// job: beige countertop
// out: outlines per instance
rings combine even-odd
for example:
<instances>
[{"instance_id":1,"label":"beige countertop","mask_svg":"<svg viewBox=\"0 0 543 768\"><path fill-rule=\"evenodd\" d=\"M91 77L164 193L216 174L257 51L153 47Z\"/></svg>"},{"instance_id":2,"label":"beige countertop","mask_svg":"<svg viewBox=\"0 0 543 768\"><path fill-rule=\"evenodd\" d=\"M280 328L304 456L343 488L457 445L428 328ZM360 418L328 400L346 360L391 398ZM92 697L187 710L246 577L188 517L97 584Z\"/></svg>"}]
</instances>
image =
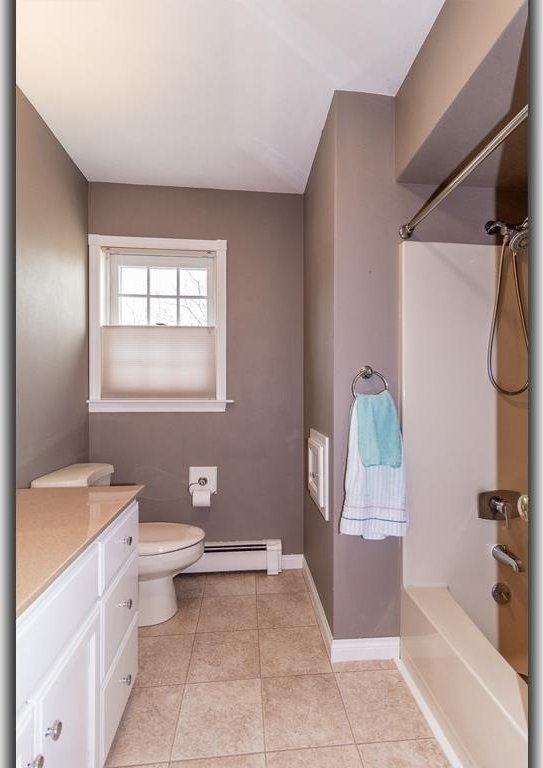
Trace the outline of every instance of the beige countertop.
<instances>
[{"instance_id":1,"label":"beige countertop","mask_svg":"<svg viewBox=\"0 0 543 768\"><path fill-rule=\"evenodd\" d=\"M68 488L41 488L16 490L16 616L20 615L66 569L137 496L144 488L140 485L128 486L103 486Z\"/></svg>"}]
</instances>

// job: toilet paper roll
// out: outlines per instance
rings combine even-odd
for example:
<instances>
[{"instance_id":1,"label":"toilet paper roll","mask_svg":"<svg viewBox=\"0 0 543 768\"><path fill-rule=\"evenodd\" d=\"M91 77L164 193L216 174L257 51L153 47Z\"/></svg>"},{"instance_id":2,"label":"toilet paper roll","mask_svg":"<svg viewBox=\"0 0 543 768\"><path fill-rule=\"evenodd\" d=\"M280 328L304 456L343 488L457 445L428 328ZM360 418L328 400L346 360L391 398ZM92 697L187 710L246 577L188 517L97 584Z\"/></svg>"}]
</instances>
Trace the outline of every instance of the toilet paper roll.
<instances>
[{"instance_id":1,"label":"toilet paper roll","mask_svg":"<svg viewBox=\"0 0 543 768\"><path fill-rule=\"evenodd\" d=\"M199 489L195 489L192 493L192 503L194 507L210 507L211 492L209 490Z\"/></svg>"}]
</instances>

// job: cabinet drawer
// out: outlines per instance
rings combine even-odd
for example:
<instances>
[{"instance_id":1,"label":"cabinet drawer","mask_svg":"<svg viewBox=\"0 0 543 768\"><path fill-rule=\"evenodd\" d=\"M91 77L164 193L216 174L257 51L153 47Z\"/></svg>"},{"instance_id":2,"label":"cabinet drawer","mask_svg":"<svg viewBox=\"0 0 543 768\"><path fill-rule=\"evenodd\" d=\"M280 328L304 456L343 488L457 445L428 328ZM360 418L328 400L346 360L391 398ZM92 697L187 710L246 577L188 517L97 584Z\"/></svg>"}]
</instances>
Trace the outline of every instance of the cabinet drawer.
<instances>
[{"instance_id":1,"label":"cabinet drawer","mask_svg":"<svg viewBox=\"0 0 543 768\"><path fill-rule=\"evenodd\" d=\"M112 584L104 600L103 619L103 657L102 678L106 675L127 630L138 610L138 557L135 551L128 562Z\"/></svg>"},{"instance_id":2,"label":"cabinet drawer","mask_svg":"<svg viewBox=\"0 0 543 768\"><path fill-rule=\"evenodd\" d=\"M95 543L61 576L17 622L16 637L16 712L27 701L63 650L76 634L93 610L98 596L98 584L99 562L98 547Z\"/></svg>"},{"instance_id":3,"label":"cabinet drawer","mask_svg":"<svg viewBox=\"0 0 543 768\"><path fill-rule=\"evenodd\" d=\"M102 703L102 726L101 730L102 734L101 764L104 764L133 686L137 672L138 637L137 615L133 621L124 640L118 656L114 662L103 688Z\"/></svg>"},{"instance_id":4,"label":"cabinet drawer","mask_svg":"<svg viewBox=\"0 0 543 768\"><path fill-rule=\"evenodd\" d=\"M44 765L56 768L73 768L75 762L79 768L96 768L96 754L95 724L97 715L99 617L99 613L97 609L83 633L73 644L53 670L43 689L37 696L39 751L45 758Z\"/></svg>"},{"instance_id":5,"label":"cabinet drawer","mask_svg":"<svg viewBox=\"0 0 543 768\"><path fill-rule=\"evenodd\" d=\"M138 551L138 507L137 502L133 502L113 527L100 542L102 558L102 593L106 591L114 576L133 553Z\"/></svg>"}]
</instances>

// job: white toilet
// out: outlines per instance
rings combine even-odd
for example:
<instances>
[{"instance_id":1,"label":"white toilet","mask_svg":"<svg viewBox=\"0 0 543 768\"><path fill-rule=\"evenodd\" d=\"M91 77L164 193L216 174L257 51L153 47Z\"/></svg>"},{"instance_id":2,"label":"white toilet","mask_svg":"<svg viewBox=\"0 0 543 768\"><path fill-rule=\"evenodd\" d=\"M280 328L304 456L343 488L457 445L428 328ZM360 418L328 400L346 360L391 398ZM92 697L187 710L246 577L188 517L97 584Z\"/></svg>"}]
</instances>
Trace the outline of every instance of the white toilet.
<instances>
[{"instance_id":1,"label":"white toilet","mask_svg":"<svg viewBox=\"0 0 543 768\"><path fill-rule=\"evenodd\" d=\"M146 626L161 623L172 617L177 612L177 601L173 581L173 577L200 559L204 552L205 531L200 528L185 524L160 522L144 523L139 522L139 556L138 560L139 580L139 626ZM33 480L30 487L71 487L101 485L109 485L114 469L111 464L88 463L71 465Z\"/></svg>"},{"instance_id":2,"label":"white toilet","mask_svg":"<svg viewBox=\"0 0 543 768\"><path fill-rule=\"evenodd\" d=\"M139 625L144 626L161 623L172 617L177 610L177 601L173 580L174 576L200 559L204 552L205 532L200 528L190 525L164 522L152 523L139 523Z\"/></svg>"}]
</instances>

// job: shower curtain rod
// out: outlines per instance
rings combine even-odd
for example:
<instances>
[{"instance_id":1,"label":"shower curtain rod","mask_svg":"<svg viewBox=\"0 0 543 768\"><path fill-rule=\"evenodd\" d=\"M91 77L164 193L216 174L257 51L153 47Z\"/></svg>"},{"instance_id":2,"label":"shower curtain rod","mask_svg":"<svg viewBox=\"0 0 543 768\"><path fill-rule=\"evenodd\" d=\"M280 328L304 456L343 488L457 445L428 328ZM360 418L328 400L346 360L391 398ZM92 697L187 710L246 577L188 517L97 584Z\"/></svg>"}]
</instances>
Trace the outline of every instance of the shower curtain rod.
<instances>
[{"instance_id":1,"label":"shower curtain rod","mask_svg":"<svg viewBox=\"0 0 543 768\"><path fill-rule=\"evenodd\" d=\"M440 192L429 199L412 219L407 223L402 225L399 230L399 234L402 240L406 240L410 238L418 225L466 178L528 117L528 105L526 105L496 134L474 158L466 164Z\"/></svg>"}]
</instances>

